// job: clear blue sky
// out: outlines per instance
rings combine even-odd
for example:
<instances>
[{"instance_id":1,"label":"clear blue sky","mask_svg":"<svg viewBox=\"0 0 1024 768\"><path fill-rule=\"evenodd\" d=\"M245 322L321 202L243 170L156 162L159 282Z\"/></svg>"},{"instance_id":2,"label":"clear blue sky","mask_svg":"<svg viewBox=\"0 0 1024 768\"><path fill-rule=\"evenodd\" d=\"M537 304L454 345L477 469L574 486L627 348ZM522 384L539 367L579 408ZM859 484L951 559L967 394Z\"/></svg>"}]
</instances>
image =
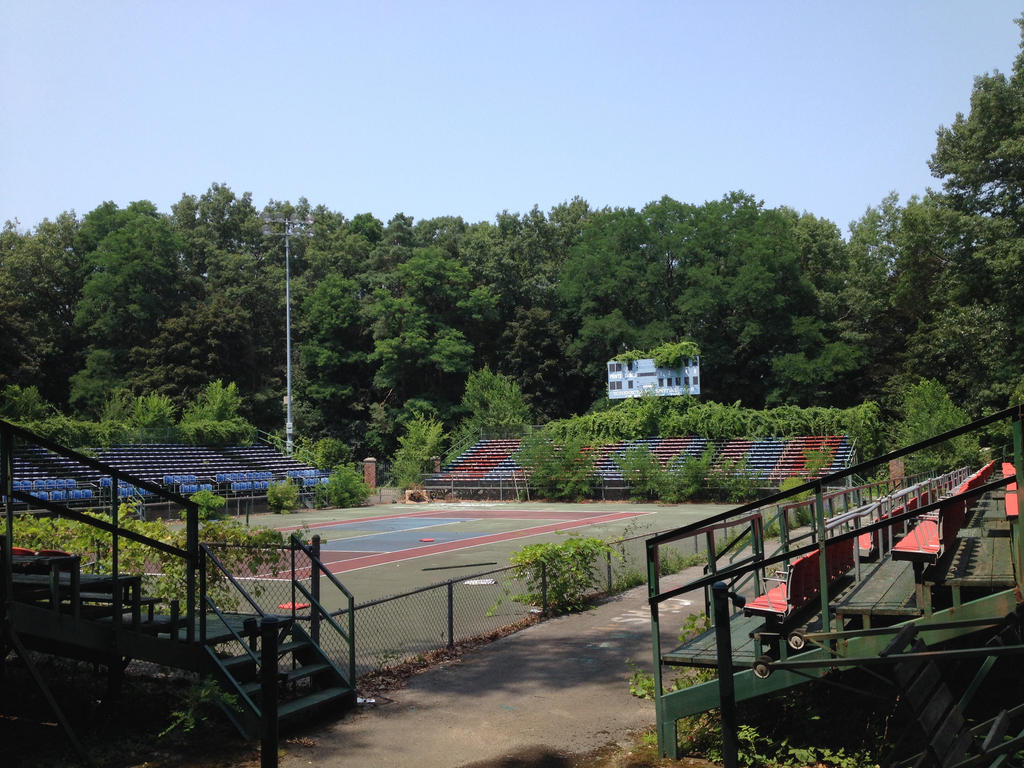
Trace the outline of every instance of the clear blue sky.
<instances>
[{"instance_id":1,"label":"clear blue sky","mask_svg":"<svg viewBox=\"0 0 1024 768\"><path fill-rule=\"evenodd\" d=\"M664 195L698 204L741 188L772 206L785 205L833 220L842 230L893 189L904 198L940 186L927 171L937 128L967 109L974 76L997 70L1009 72L1018 50L1020 5L1002 0L817 2L604 2L345 2L0 0L0 221L18 219L23 230L70 209L82 216L107 199L120 205L146 198L166 212L185 193L200 195L215 181L252 194L255 205L303 197L349 216L369 211L385 222L398 211L421 219L454 214L473 222L582 197L595 207L639 207Z\"/></svg>"}]
</instances>

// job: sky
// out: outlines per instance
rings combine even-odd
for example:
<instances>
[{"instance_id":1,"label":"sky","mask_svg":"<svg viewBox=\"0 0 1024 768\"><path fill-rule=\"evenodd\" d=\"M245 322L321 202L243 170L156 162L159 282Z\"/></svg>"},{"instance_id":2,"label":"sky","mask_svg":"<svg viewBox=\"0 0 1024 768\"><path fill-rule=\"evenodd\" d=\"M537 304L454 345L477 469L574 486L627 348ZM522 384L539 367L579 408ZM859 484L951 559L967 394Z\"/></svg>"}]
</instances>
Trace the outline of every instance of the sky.
<instances>
[{"instance_id":1,"label":"sky","mask_svg":"<svg viewBox=\"0 0 1024 768\"><path fill-rule=\"evenodd\" d=\"M385 222L398 212L420 219L456 214L471 223L539 207L543 212L578 195L595 208L641 206L665 196L696 205L741 189L772 207L783 205L834 221L842 231L893 190L903 199L942 185L927 169L937 130L967 111L974 77L998 70L1009 74L1020 46L1021 5L999 0L808 2L621 1L395 2L217 0L160 2L97 0L0 0L0 218L25 231L68 210L82 216L109 199L122 206L145 198L166 213L185 194L200 196L215 182L251 195L255 206L304 198L350 217L367 211Z\"/></svg>"}]
</instances>

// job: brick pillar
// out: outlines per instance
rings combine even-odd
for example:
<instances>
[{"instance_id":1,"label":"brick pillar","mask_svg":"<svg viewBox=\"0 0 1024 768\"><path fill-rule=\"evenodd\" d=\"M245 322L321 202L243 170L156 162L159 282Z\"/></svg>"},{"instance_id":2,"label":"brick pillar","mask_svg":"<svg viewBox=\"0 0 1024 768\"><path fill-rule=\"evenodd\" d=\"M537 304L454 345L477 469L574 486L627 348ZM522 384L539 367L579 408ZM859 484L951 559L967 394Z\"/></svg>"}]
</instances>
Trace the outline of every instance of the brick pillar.
<instances>
[{"instance_id":1,"label":"brick pillar","mask_svg":"<svg viewBox=\"0 0 1024 768\"><path fill-rule=\"evenodd\" d=\"M894 486L902 483L905 478L905 467L903 459L896 459L889 462L889 469L890 479Z\"/></svg>"},{"instance_id":2,"label":"brick pillar","mask_svg":"<svg viewBox=\"0 0 1024 768\"><path fill-rule=\"evenodd\" d=\"M372 457L366 457L363 462L364 482L371 489L376 489L377 485L377 478L376 459Z\"/></svg>"}]
</instances>

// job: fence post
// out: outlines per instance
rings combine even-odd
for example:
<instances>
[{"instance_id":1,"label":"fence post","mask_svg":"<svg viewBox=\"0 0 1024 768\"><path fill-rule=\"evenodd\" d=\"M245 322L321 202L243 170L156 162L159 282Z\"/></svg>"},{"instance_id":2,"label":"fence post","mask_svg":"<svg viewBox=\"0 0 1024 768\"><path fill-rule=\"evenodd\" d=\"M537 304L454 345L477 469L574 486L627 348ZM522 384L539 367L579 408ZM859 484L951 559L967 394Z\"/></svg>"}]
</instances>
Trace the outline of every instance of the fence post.
<instances>
[{"instance_id":1,"label":"fence post","mask_svg":"<svg viewBox=\"0 0 1024 768\"><path fill-rule=\"evenodd\" d=\"M315 604L312 608L311 613L311 639L319 646L320 612L320 569L311 562L311 583L310 588ZM320 558L320 551L321 539L318 533L312 537L311 544L312 557L318 562Z\"/></svg>"},{"instance_id":2,"label":"fence post","mask_svg":"<svg viewBox=\"0 0 1024 768\"><path fill-rule=\"evenodd\" d=\"M449 649L454 648L454 599L453 601L454 584L454 580L449 580L447 584L447 625L448 641L447 645Z\"/></svg>"},{"instance_id":3,"label":"fence post","mask_svg":"<svg viewBox=\"0 0 1024 768\"><path fill-rule=\"evenodd\" d=\"M543 560L541 563L541 580L542 602L542 615L547 615L548 609L547 582L546 564Z\"/></svg>"},{"instance_id":4,"label":"fence post","mask_svg":"<svg viewBox=\"0 0 1024 768\"><path fill-rule=\"evenodd\" d=\"M261 641L261 768L277 768L278 762L279 735L278 730L278 640L279 618L274 615L268 615L263 618L260 628Z\"/></svg>"},{"instance_id":5,"label":"fence post","mask_svg":"<svg viewBox=\"0 0 1024 768\"><path fill-rule=\"evenodd\" d=\"M731 633L728 602L729 598L729 587L721 580L712 585L714 608L714 621L716 633L717 658L719 674L718 685L719 689L722 732L722 756L724 768L737 768L738 760L737 722L732 660Z\"/></svg>"},{"instance_id":6,"label":"fence post","mask_svg":"<svg viewBox=\"0 0 1024 768\"><path fill-rule=\"evenodd\" d=\"M610 551L606 553L607 584L607 593L610 595L612 591L612 556Z\"/></svg>"}]
</instances>

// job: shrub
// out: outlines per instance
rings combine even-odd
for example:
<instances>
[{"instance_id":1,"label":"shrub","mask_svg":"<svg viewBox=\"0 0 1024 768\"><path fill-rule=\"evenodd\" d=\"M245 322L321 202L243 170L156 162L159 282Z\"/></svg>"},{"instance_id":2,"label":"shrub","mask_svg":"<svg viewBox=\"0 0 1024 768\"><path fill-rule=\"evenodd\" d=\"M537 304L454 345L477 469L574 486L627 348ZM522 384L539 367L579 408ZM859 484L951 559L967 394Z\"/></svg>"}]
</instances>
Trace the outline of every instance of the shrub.
<instances>
[{"instance_id":1,"label":"shrub","mask_svg":"<svg viewBox=\"0 0 1024 768\"><path fill-rule=\"evenodd\" d=\"M257 434L256 428L244 419L239 417L227 420L192 419L178 424L177 431L180 440L184 443L195 445L225 446L230 445L248 445L253 443Z\"/></svg>"},{"instance_id":2,"label":"shrub","mask_svg":"<svg viewBox=\"0 0 1024 768\"><path fill-rule=\"evenodd\" d=\"M247 528L233 520L202 521L198 540L215 547L217 556L232 574L250 575L281 567L285 562L283 534L269 528ZM112 541L108 533L85 523L66 519L21 515L15 519L12 541L32 549L57 549L80 555L90 570L108 574L112 567ZM122 536L119 541L118 565L120 573L142 575L146 593L168 600L176 599L184 603L186 599L187 563L182 559ZM121 504L118 515L120 528L183 549L187 547L185 526L170 527L164 520L139 521L131 504ZM219 569L207 568L207 591L219 606L234 610L240 607L240 596ZM247 588L255 597L262 593L264 581L247 581ZM110 514L85 513L98 520L110 522ZM0 534L6 533L5 519L0 518Z\"/></svg>"},{"instance_id":3,"label":"shrub","mask_svg":"<svg viewBox=\"0 0 1024 768\"><path fill-rule=\"evenodd\" d=\"M665 484L664 471L659 461L646 445L642 445L629 448L625 452L614 459L626 480L630 485L630 498L634 501L648 501L660 498Z\"/></svg>"},{"instance_id":4,"label":"shrub","mask_svg":"<svg viewBox=\"0 0 1024 768\"><path fill-rule=\"evenodd\" d=\"M353 462L352 450L343 440L336 438L323 438L316 441L308 451L310 463L322 470L332 470L342 465L348 465Z\"/></svg>"},{"instance_id":5,"label":"shrub","mask_svg":"<svg viewBox=\"0 0 1024 768\"><path fill-rule=\"evenodd\" d=\"M708 447L700 457L685 455L676 456L670 463L668 469L663 478L662 500L672 503L678 503L707 495L706 478L710 472L714 454L714 447Z\"/></svg>"},{"instance_id":6,"label":"shrub","mask_svg":"<svg viewBox=\"0 0 1024 768\"><path fill-rule=\"evenodd\" d=\"M297 485L290 481L280 482L281 483L271 482L267 490L267 501L268 505L275 513L284 514L295 510L299 504L299 489Z\"/></svg>"},{"instance_id":7,"label":"shrub","mask_svg":"<svg viewBox=\"0 0 1024 768\"><path fill-rule=\"evenodd\" d=\"M573 536L560 543L552 542L529 545L512 554L511 561L517 577L526 580L530 592L516 597L518 601L540 605L543 600L543 589L546 581L547 604L549 612L564 612L584 609L584 597L597 588L599 581L595 567L598 556L620 556L608 543L593 537L585 538Z\"/></svg>"},{"instance_id":8,"label":"shrub","mask_svg":"<svg viewBox=\"0 0 1024 768\"><path fill-rule=\"evenodd\" d=\"M211 490L203 489L193 494L189 497L191 501L195 502L198 506L199 520L205 520L216 519L225 516L226 498L215 494ZM184 509L181 516L185 516Z\"/></svg>"},{"instance_id":9,"label":"shrub","mask_svg":"<svg viewBox=\"0 0 1024 768\"><path fill-rule=\"evenodd\" d=\"M371 494L371 489L364 483L362 473L354 464L336 466L327 483L316 486L316 494L318 506L327 506L344 508L361 506Z\"/></svg>"},{"instance_id":10,"label":"shrub","mask_svg":"<svg viewBox=\"0 0 1024 768\"><path fill-rule=\"evenodd\" d=\"M538 495L554 499L578 501L589 496L594 483L593 472L593 454L579 440L571 438L560 445L550 440L545 430L531 435L523 443L517 456L520 464L528 468L531 486Z\"/></svg>"}]
</instances>

